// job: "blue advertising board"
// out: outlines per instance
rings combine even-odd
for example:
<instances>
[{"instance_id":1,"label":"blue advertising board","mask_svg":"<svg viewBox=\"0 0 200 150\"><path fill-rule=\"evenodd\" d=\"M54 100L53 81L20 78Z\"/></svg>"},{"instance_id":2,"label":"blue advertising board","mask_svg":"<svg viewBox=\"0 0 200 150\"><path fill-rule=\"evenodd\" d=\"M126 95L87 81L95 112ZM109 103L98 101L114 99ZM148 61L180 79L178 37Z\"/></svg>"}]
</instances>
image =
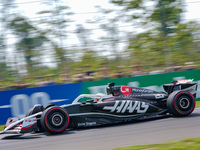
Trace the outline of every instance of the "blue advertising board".
<instances>
[{"instance_id":1,"label":"blue advertising board","mask_svg":"<svg viewBox=\"0 0 200 150\"><path fill-rule=\"evenodd\" d=\"M80 93L82 85L82 83L73 83L75 84L70 84L56 85L41 87L23 89L13 90L4 91L0 91L0 125L5 124L8 117L17 116L15 117L23 118L28 110L34 106L36 104L41 104L45 107L50 104L54 104L58 106L61 105L66 104L70 104Z\"/></svg>"}]
</instances>

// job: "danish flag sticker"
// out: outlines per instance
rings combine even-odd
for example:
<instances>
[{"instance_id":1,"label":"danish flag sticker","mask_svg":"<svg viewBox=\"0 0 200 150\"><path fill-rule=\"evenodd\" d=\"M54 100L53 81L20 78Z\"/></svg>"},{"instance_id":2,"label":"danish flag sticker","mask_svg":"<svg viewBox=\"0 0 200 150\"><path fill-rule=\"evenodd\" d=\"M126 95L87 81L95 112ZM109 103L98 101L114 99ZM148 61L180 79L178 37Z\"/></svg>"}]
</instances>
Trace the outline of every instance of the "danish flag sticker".
<instances>
[{"instance_id":1,"label":"danish flag sticker","mask_svg":"<svg viewBox=\"0 0 200 150\"><path fill-rule=\"evenodd\" d=\"M132 90L129 86L121 86L121 89L120 90L123 95L130 95Z\"/></svg>"}]
</instances>

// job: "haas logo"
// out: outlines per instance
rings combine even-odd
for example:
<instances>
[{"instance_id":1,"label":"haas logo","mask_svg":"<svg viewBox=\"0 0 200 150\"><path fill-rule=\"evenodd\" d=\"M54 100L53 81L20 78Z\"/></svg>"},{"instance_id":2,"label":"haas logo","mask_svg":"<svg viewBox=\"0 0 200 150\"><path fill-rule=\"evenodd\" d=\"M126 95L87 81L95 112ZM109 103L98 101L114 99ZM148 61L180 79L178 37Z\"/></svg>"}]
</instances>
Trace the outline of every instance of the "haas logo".
<instances>
[{"instance_id":1,"label":"haas logo","mask_svg":"<svg viewBox=\"0 0 200 150\"><path fill-rule=\"evenodd\" d=\"M132 90L131 89L129 86L121 86L121 89L120 90L123 95L130 95Z\"/></svg>"}]
</instances>

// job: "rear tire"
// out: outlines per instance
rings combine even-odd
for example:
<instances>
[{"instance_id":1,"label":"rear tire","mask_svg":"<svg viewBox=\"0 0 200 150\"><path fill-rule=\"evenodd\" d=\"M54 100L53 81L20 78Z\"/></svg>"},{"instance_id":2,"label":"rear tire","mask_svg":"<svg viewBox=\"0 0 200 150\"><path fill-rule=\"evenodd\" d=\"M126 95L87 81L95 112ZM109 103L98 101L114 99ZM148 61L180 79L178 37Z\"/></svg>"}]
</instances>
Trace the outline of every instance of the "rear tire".
<instances>
[{"instance_id":1,"label":"rear tire","mask_svg":"<svg viewBox=\"0 0 200 150\"><path fill-rule=\"evenodd\" d=\"M51 133L56 134L64 132L67 128L69 124L69 116L66 110L65 109L60 107L54 106L49 108L44 111L41 117L41 124L44 130L47 132Z\"/></svg>"},{"instance_id":2,"label":"rear tire","mask_svg":"<svg viewBox=\"0 0 200 150\"><path fill-rule=\"evenodd\" d=\"M167 100L167 107L170 113L174 115L174 116L178 116L178 117L182 116L186 116L192 113L195 107L195 101L194 96L190 93L186 91L182 91L178 90L179 91L174 91L174 92L170 94Z\"/></svg>"}]
</instances>

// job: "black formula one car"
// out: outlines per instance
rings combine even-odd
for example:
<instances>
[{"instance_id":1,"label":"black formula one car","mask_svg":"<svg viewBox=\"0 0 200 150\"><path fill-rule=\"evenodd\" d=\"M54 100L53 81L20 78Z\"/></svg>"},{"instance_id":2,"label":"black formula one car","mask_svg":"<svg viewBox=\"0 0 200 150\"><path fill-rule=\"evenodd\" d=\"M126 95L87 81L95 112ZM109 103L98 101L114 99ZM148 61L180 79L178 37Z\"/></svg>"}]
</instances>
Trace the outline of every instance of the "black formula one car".
<instances>
[{"instance_id":1,"label":"black formula one car","mask_svg":"<svg viewBox=\"0 0 200 150\"><path fill-rule=\"evenodd\" d=\"M192 83L191 79L187 80L181 80L175 81L170 84L163 85L165 92L159 92L148 89L135 87L123 86L114 86L114 83L110 83L107 88L107 95L103 94L83 94L79 96L74 100L72 104L69 104L61 106L56 106L50 105L45 108L41 105L36 105L28 111L24 119L19 120L16 117L8 119L4 130L0 132L1 134L6 133L27 133L35 131L45 131L51 133L61 133L68 128L88 127L119 123L145 119L165 116L170 115L181 117L182 116L186 116L193 112L195 105L195 100L197 87L197 83ZM79 102L79 100L84 97L88 97L93 98L86 101Z\"/></svg>"}]
</instances>

